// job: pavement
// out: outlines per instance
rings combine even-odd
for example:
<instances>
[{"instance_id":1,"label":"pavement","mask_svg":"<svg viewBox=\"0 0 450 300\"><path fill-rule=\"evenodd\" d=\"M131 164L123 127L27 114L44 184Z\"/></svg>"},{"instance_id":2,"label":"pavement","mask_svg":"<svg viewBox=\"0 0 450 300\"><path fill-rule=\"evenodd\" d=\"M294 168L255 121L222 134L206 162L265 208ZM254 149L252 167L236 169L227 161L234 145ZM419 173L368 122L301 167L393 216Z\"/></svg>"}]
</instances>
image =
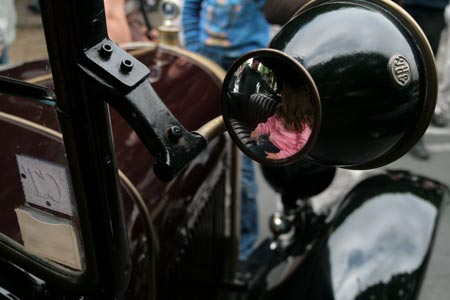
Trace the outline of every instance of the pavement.
<instances>
[{"instance_id":1,"label":"pavement","mask_svg":"<svg viewBox=\"0 0 450 300\"><path fill-rule=\"evenodd\" d=\"M27 6L35 0L15 0L17 15L16 40L10 45L10 62L14 64L19 63L47 58L48 57L44 33L42 25L41 16L38 14L33 13L27 9Z\"/></svg>"},{"instance_id":2,"label":"pavement","mask_svg":"<svg viewBox=\"0 0 450 300\"><path fill-rule=\"evenodd\" d=\"M441 217L439 223L439 227L435 237L435 243L430 258L428 267L424 278L423 287L418 298L420 300L450 300L450 202L448 198L442 206ZM437 180L445 184L450 187L450 123L447 127L441 128L430 126L427 130L423 138L426 146L430 153L430 160L419 160L408 154L387 167L398 169L406 169L418 174L424 175Z\"/></svg>"}]
</instances>

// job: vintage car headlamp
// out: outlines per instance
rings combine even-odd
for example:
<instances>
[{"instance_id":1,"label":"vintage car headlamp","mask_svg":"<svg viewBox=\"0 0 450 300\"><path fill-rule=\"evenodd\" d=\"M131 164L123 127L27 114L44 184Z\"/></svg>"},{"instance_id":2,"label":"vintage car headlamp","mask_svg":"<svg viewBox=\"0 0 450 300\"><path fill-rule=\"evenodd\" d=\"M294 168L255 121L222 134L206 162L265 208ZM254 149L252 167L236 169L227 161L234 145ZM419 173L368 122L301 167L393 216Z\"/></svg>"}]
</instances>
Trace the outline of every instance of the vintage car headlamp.
<instances>
[{"instance_id":1,"label":"vintage car headlamp","mask_svg":"<svg viewBox=\"0 0 450 300\"><path fill-rule=\"evenodd\" d=\"M180 46L179 36L180 28L179 21L177 20L180 14L181 8L181 4L179 0L164 0L160 2L159 8L159 12L163 19L162 25L158 26L159 36L158 40L159 44L174 46Z\"/></svg>"},{"instance_id":2,"label":"vintage car headlamp","mask_svg":"<svg viewBox=\"0 0 450 300\"><path fill-rule=\"evenodd\" d=\"M170 0L165 0L161 2L160 7L160 12L165 21L169 20L172 21L178 17L180 13L180 5L178 1Z\"/></svg>"},{"instance_id":3,"label":"vintage car headlamp","mask_svg":"<svg viewBox=\"0 0 450 300\"><path fill-rule=\"evenodd\" d=\"M267 48L248 53L236 61L228 72L223 85L222 106L225 124L231 136L243 152L257 161L270 166L287 165L301 158L326 166L335 166L354 169L367 169L383 166L399 158L412 148L424 133L431 119L436 102L437 85L436 72L433 54L425 36L417 24L401 7L390 1L375 0L371 1L357 0L342 1L330 0L319 0L308 3L287 23L273 39ZM283 87L296 83L305 92L287 93ZM305 132L303 124L307 124L311 132ZM255 60L258 66L254 70L250 70ZM252 71L253 82L247 81ZM294 116L302 121L293 121ZM279 153L275 157L268 153ZM302 134L306 141L301 142Z\"/></svg>"}]
</instances>

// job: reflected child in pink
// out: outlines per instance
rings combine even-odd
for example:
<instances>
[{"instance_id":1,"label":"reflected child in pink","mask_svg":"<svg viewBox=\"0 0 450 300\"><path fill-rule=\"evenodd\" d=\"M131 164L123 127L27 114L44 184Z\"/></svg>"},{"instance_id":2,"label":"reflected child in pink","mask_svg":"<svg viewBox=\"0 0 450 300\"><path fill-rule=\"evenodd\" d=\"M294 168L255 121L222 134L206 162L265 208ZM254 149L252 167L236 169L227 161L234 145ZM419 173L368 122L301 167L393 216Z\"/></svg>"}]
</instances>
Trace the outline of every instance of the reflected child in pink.
<instances>
[{"instance_id":1,"label":"reflected child in pink","mask_svg":"<svg viewBox=\"0 0 450 300\"><path fill-rule=\"evenodd\" d=\"M307 142L311 134L311 130L313 122L313 116L311 103L305 86L301 84L296 84L289 82L285 82L281 94L282 98L282 102L273 116L269 117L264 123L259 123L251 133L251 137L258 141L261 135L268 135L269 139L261 144L251 146L250 150L267 159L283 159L292 156L301 150Z\"/></svg>"}]
</instances>

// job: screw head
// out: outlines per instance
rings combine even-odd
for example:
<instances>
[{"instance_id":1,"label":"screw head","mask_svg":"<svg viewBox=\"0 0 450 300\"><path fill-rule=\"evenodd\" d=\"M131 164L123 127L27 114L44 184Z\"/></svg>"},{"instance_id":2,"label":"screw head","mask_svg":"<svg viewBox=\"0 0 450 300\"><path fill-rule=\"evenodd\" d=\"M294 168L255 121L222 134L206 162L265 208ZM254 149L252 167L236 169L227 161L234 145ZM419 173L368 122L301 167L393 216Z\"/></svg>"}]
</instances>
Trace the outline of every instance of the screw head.
<instances>
[{"instance_id":1,"label":"screw head","mask_svg":"<svg viewBox=\"0 0 450 300\"><path fill-rule=\"evenodd\" d=\"M173 142L177 142L182 136L182 131L180 127L178 126L170 126L167 132L169 140L170 140Z\"/></svg>"},{"instance_id":2,"label":"screw head","mask_svg":"<svg viewBox=\"0 0 450 300\"><path fill-rule=\"evenodd\" d=\"M113 51L113 45L112 47L111 43L106 42L102 44L100 50L99 49L100 55L104 58L109 58L111 55Z\"/></svg>"},{"instance_id":3,"label":"screw head","mask_svg":"<svg viewBox=\"0 0 450 300\"><path fill-rule=\"evenodd\" d=\"M121 63L120 67L121 71L125 73L129 73L132 69L134 65L132 61L128 59L124 59Z\"/></svg>"}]
</instances>

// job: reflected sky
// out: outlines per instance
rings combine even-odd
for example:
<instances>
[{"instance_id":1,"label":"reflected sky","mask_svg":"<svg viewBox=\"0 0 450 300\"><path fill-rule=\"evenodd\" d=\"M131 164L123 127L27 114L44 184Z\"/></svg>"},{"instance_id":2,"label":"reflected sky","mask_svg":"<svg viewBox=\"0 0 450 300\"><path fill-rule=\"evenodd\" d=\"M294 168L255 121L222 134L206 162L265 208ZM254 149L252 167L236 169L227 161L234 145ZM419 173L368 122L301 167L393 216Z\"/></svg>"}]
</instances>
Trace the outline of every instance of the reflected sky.
<instances>
[{"instance_id":1,"label":"reflected sky","mask_svg":"<svg viewBox=\"0 0 450 300\"><path fill-rule=\"evenodd\" d=\"M437 209L433 206L415 195L408 193L392 193L378 196L366 202L347 218L332 235L328 243L330 254L332 281L335 298L341 300L354 299L360 292L373 285L381 282L386 283L396 274L413 272L420 266L426 254L437 214Z\"/></svg>"}]
</instances>

